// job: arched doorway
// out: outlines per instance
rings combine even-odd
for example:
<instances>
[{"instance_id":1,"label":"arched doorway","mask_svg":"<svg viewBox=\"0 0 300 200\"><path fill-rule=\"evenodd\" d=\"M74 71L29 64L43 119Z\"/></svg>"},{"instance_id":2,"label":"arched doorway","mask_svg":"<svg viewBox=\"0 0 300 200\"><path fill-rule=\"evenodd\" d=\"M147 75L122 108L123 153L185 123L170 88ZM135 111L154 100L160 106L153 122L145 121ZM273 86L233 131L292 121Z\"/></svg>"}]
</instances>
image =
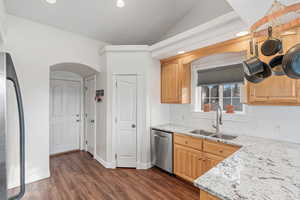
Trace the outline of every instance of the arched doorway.
<instances>
[{"instance_id":1,"label":"arched doorway","mask_svg":"<svg viewBox=\"0 0 300 200\"><path fill-rule=\"evenodd\" d=\"M50 67L50 117L50 155L60 154L72 151L85 150L94 155L95 153L96 140L95 136L96 126L96 103L94 99L96 91L96 77L99 72L92 68L86 65L78 63L58 63Z\"/></svg>"}]
</instances>

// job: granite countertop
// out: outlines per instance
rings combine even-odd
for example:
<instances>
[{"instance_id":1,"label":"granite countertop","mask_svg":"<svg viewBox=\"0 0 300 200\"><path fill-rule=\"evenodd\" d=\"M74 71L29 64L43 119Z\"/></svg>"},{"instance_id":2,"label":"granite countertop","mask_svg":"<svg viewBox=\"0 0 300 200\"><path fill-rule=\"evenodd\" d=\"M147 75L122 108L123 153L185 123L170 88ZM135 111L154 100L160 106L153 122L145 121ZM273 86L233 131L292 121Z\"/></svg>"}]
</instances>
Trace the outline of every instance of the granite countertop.
<instances>
[{"instance_id":1,"label":"granite countertop","mask_svg":"<svg viewBox=\"0 0 300 200\"><path fill-rule=\"evenodd\" d=\"M235 139L230 141L197 135L188 133L194 129L176 125L166 124L167 125L155 126L151 128L167 131L174 132L217 141L229 144L241 146L239 150L223 161L206 173L195 180L194 185L201 189L206 191L223 200L300 200L300 144L286 142L262 138L240 135Z\"/></svg>"}]
</instances>

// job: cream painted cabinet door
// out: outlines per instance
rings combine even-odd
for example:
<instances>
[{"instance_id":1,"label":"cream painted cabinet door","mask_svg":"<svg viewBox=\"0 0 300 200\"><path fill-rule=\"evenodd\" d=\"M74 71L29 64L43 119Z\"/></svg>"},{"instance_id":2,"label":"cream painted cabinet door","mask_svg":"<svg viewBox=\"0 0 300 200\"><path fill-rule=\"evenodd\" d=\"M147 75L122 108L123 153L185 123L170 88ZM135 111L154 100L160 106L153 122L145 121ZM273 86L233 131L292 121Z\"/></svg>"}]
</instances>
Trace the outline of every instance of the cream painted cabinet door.
<instances>
[{"instance_id":1,"label":"cream painted cabinet door","mask_svg":"<svg viewBox=\"0 0 300 200\"><path fill-rule=\"evenodd\" d=\"M79 149L80 121L80 99L81 83L78 81L52 80L51 81L51 136L50 153L53 154Z\"/></svg>"},{"instance_id":2,"label":"cream painted cabinet door","mask_svg":"<svg viewBox=\"0 0 300 200\"><path fill-rule=\"evenodd\" d=\"M116 137L117 143L116 141L117 160L116 158L117 163L117 167L130 167L135 168L137 160L137 133L136 126L137 118L136 120L137 110L137 81L136 76L120 76L122 75L116 77L116 93L115 97L116 107Z\"/></svg>"}]
</instances>

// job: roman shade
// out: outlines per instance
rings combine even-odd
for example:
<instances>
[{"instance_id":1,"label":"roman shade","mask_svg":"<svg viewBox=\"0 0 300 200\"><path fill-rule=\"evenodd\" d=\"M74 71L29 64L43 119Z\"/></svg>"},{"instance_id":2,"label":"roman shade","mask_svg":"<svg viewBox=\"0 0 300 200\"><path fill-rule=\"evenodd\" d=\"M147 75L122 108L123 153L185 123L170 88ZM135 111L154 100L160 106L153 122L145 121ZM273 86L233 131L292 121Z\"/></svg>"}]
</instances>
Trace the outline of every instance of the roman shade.
<instances>
[{"instance_id":1,"label":"roman shade","mask_svg":"<svg viewBox=\"0 0 300 200\"><path fill-rule=\"evenodd\" d=\"M230 83L243 82L244 78L244 71L242 63L237 64L218 67L215 68L202 70L198 70L198 79L197 86L213 84L219 84Z\"/></svg>"}]
</instances>

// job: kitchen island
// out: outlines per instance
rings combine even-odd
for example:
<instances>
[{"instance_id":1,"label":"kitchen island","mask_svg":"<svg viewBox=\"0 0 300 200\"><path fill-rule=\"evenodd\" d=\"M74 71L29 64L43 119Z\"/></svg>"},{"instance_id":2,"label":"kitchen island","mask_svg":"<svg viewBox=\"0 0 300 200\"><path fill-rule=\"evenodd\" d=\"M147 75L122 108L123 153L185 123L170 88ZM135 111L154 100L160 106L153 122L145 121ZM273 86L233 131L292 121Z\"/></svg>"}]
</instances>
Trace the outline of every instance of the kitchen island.
<instances>
[{"instance_id":1,"label":"kitchen island","mask_svg":"<svg viewBox=\"0 0 300 200\"><path fill-rule=\"evenodd\" d=\"M241 148L207 172L195 180L193 184L201 190L207 192L220 199L225 200L296 200L300 199L300 144L286 142L262 138L239 135L235 140L226 140L189 133L194 129L170 124L165 125L151 127L152 128L190 136L214 141L232 145L240 146Z\"/></svg>"}]
</instances>

